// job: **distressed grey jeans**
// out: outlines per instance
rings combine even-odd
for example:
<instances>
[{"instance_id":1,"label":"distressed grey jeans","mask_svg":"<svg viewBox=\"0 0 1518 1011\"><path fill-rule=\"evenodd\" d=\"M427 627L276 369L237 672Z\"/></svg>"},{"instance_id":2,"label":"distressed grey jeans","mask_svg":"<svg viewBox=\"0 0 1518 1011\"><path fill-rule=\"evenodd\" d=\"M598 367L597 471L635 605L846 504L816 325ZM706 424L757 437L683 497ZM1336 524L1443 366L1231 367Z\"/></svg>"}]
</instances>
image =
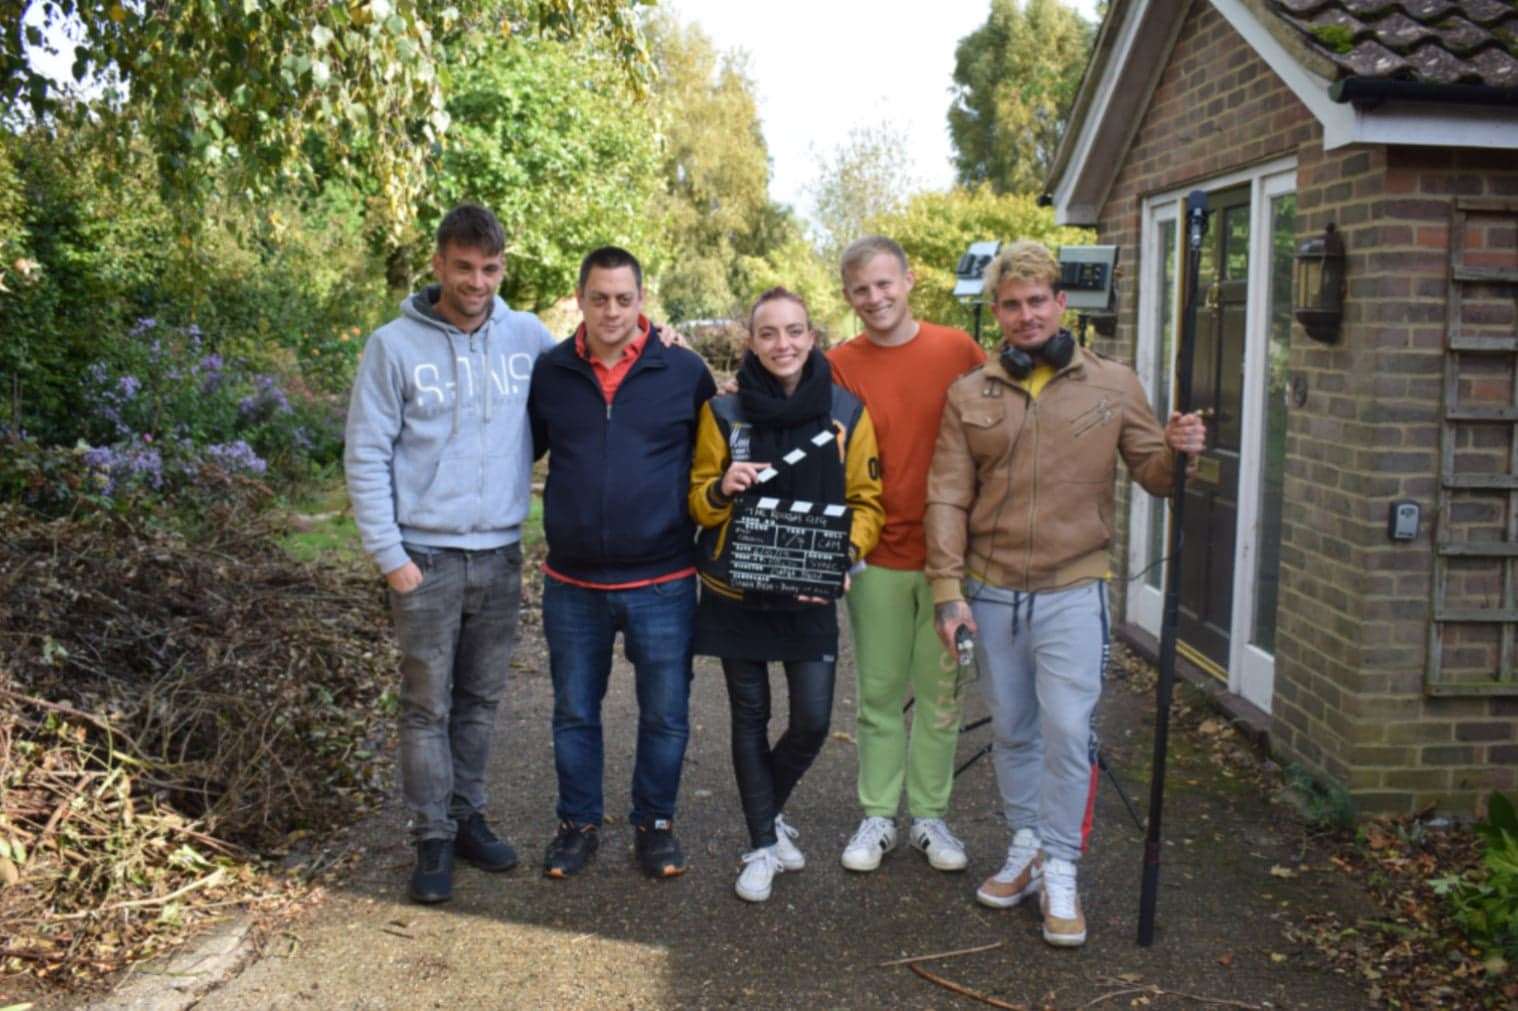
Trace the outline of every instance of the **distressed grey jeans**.
<instances>
[{"instance_id":1,"label":"distressed grey jeans","mask_svg":"<svg viewBox=\"0 0 1518 1011\"><path fill-rule=\"evenodd\" d=\"M1007 824L1014 833L1023 827L1036 830L1048 855L1076 861L1088 843L1098 772L1097 745L1091 722L1101 690L1109 642L1106 584L1097 581L1071 589L1031 593L984 586L971 579L965 587L979 631L976 646L983 690L992 716L994 769Z\"/></svg>"},{"instance_id":2,"label":"distressed grey jeans","mask_svg":"<svg viewBox=\"0 0 1518 1011\"><path fill-rule=\"evenodd\" d=\"M484 809L486 768L498 709L505 688L520 610L522 557L519 544L478 552L405 546L424 576L421 585L406 594L390 591L391 610L401 650L400 761L403 795L412 815L412 835L417 841L453 837L461 820Z\"/></svg>"}]
</instances>

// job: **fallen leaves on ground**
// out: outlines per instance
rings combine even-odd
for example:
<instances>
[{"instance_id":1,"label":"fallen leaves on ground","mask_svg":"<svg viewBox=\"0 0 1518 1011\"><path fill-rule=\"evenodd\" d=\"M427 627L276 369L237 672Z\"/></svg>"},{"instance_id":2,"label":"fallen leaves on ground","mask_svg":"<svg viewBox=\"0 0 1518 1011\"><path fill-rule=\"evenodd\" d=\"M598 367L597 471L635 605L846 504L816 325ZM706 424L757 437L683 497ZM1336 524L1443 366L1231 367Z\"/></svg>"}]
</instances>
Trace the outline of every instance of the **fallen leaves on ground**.
<instances>
[{"instance_id":1,"label":"fallen leaves on ground","mask_svg":"<svg viewBox=\"0 0 1518 1011\"><path fill-rule=\"evenodd\" d=\"M1332 969L1358 979L1371 999L1394 1008L1482 1009L1518 1007L1518 973L1500 960L1488 960L1466 940L1429 884L1435 878L1461 874L1479 864L1479 845L1470 827L1411 816L1366 821L1357 830L1312 832L1304 825L1304 849L1308 833L1333 850L1320 871L1344 875L1366 893L1366 914L1350 922L1337 913L1315 912L1283 918L1285 940L1310 945ZM1228 777L1256 785L1264 794L1285 800L1291 795L1280 768L1251 744L1205 700L1194 693L1177 690L1171 712L1171 727ZM1114 646L1111 674L1134 692L1153 695L1158 677L1153 665L1122 646ZM1296 879L1309 867L1273 864L1268 872L1273 878ZM1269 954L1272 964L1285 964L1292 956L1276 951Z\"/></svg>"},{"instance_id":2,"label":"fallen leaves on ground","mask_svg":"<svg viewBox=\"0 0 1518 1011\"><path fill-rule=\"evenodd\" d=\"M1329 865L1367 890L1375 906L1352 923L1336 913L1312 913L1286 929L1289 938L1312 944L1338 970L1362 979L1371 998L1397 1008L1479 1009L1518 1006L1518 980L1504 965L1488 963L1451 920L1445 902L1428 886L1431 879L1468 870L1479 862L1479 847L1469 828L1408 816L1367 821L1354 836L1342 836Z\"/></svg>"}]
</instances>

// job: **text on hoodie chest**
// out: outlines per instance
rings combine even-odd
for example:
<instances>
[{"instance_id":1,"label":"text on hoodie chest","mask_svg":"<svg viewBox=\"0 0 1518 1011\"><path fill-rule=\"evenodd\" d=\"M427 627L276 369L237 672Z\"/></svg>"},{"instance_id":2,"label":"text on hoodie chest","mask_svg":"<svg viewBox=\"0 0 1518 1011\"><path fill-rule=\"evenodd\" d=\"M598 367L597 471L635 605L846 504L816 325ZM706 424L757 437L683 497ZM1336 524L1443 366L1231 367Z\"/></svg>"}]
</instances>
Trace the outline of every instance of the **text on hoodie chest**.
<instances>
[{"instance_id":1,"label":"text on hoodie chest","mask_svg":"<svg viewBox=\"0 0 1518 1011\"><path fill-rule=\"evenodd\" d=\"M475 402L482 391L492 391L499 398L518 399L526 395L534 361L533 355L522 352L500 352L487 362L477 355L458 355L455 360L457 381L452 367L431 362L422 362L414 364L411 377L416 405L423 409L441 407L452 403L452 396L460 386L466 402Z\"/></svg>"}]
</instances>

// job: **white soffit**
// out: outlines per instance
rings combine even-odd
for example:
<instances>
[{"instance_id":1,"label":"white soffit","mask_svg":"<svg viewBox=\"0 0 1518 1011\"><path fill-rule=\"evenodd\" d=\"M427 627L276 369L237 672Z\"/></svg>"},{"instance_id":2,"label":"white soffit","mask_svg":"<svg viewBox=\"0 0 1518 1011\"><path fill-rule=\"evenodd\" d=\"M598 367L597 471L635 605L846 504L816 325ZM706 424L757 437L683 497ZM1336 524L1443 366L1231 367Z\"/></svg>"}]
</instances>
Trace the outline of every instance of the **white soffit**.
<instances>
[{"instance_id":1,"label":"white soffit","mask_svg":"<svg viewBox=\"0 0 1518 1011\"><path fill-rule=\"evenodd\" d=\"M1056 221L1061 224L1094 225L1124 155L1135 136L1153 92L1168 61L1189 4L1186 0L1138 0L1123 6L1120 0L1113 5L1123 18L1108 56L1099 70L1100 75L1091 85L1093 94L1078 125L1067 161L1055 184L1053 194Z\"/></svg>"}]
</instances>

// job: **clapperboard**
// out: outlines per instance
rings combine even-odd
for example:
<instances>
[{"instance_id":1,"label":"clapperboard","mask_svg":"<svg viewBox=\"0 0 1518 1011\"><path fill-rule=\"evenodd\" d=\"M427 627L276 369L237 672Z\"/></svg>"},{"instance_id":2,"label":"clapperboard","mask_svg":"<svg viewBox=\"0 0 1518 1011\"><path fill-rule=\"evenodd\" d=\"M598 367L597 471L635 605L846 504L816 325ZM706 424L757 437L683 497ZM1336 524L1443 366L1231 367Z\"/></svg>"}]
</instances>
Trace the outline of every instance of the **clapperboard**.
<instances>
[{"instance_id":1,"label":"clapperboard","mask_svg":"<svg viewBox=\"0 0 1518 1011\"><path fill-rule=\"evenodd\" d=\"M850 566L851 510L847 505L798 501L745 493L735 500L728 530L731 585L745 591L835 597L842 593L844 577ZM809 452L798 448L785 455L779 466L790 468L806 458ZM833 431L821 432L811 440L816 452L831 446L835 439ZM757 476L760 485L778 476L780 471L773 465Z\"/></svg>"}]
</instances>

